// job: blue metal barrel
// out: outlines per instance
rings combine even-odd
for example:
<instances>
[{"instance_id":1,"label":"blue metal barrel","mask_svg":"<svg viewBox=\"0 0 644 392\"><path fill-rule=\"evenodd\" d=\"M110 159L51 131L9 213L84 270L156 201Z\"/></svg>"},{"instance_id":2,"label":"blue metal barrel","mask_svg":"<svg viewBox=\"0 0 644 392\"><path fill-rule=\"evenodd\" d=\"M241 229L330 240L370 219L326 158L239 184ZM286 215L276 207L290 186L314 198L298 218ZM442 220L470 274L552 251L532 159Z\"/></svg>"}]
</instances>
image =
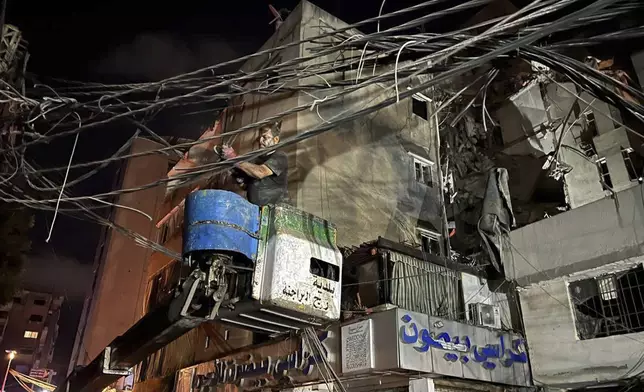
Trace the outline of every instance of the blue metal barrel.
<instances>
[{"instance_id":1,"label":"blue metal barrel","mask_svg":"<svg viewBox=\"0 0 644 392\"><path fill-rule=\"evenodd\" d=\"M232 252L244 255L249 259L255 261L259 242L260 208L235 193L226 191L209 189L196 191L190 194L186 199L185 205L183 247L183 256L195 251Z\"/></svg>"}]
</instances>

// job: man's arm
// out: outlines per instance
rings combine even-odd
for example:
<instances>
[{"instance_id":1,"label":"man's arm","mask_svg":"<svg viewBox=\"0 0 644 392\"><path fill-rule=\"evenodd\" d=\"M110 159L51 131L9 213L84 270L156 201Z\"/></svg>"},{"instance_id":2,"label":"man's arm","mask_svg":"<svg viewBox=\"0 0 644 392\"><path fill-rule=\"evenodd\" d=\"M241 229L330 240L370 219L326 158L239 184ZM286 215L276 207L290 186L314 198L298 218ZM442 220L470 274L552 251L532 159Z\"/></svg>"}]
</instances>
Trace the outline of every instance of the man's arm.
<instances>
[{"instance_id":1,"label":"man's arm","mask_svg":"<svg viewBox=\"0 0 644 392\"><path fill-rule=\"evenodd\" d=\"M242 162L236 165L236 166L245 173L251 177L257 179L261 179L269 176L274 174L272 170L267 166L265 164L259 165L247 162Z\"/></svg>"}]
</instances>

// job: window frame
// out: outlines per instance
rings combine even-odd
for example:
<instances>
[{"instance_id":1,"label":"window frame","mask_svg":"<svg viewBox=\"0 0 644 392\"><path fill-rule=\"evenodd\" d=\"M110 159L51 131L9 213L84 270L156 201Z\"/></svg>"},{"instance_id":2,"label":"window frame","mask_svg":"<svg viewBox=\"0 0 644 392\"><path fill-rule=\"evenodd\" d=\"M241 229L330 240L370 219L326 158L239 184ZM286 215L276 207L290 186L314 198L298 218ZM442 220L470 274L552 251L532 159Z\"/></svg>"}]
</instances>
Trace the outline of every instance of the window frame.
<instances>
[{"instance_id":1,"label":"window frame","mask_svg":"<svg viewBox=\"0 0 644 392\"><path fill-rule=\"evenodd\" d=\"M600 182L602 186L603 190L611 191L613 187L612 179L610 173L610 169L608 166L606 157L601 158L597 159L596 164L598 171L599 176L601 180Z\"/></svg>"},{"instance_id":2,"label":"window frame","mask_svg":"<svg viewBox=\"0 0 644 392\"><path fill-rule=\"evenodd\" d=\"M412 158L412 167L414 182L418 183L430 188L434 188L435 183L434 179L435 163L428 159L422 157L408 151L408 155ZM423 179L419 180L418 175L416 168L416 164L420 165L422 178ZM425 173L423 169L428 169L430 179L429 184L425 179Z\"/></svg>"},{"instance_id":3,"label":"window frame","mask_svg":"<svg viewBox=\"0 0 644 392\"><path fill-rule=\"evenodd\" d=\"M594 281L596 285L597 296L602 302L619 301L625 294L625 290L620 288L618 280L629 274L635 274L640 270L644 270L644 263L638 262L628 265L590 273L582 273L569 279L565 279L566 293L572 319L572 323L575 339L578 341L589 341L606 338L612 338L635 333L643 333L639 329L644 327L644 323L638 327L626 327L626 329L637 329L631 331L608 333L605 335L590 337L582 337L580 334L580 323L584 322L578 318L578 304L571 290L570 286L585 281ZM637 284L636 286L629 286L630 290L640 288L642 302L644 302L644 281L637 279L637 275L633 275ZM619 311L623 316L632 316L632 313L623 313ZM612 292L616 293L614 297L610 296L607 297L603 294L612 294ZM608 280L612 281L608 285ZM607 282L603 286L602 282Z\"/></svg>"},{"instance_id":4,"label":"window frame","mask_svg":"<svg viewBox=\"0 0 644 392\"><path fill-rule=\"evenodd\" d=\"M425 121L429 121L429 112L428 101L417 96L413 94L412 99L412 114ZM423 111L422 113L418 113L417 109ZM420 105L424 105L424 108L421 110Z\"/></svg>"},{"instance_id":5,"label":"window frame","mask_svg":"<svg viewBox=\"0 0 644 392\"><path fill-rule=\"evenodd\" d=\"M423 246L423 237L427 238L431 241L436 241L438 245L439 251L438 257L443 255L442 234L426 229L417 226L416 231L421 246L421 250L425 253L432 253L425 250Z\"/></svg>"}]
</instances>

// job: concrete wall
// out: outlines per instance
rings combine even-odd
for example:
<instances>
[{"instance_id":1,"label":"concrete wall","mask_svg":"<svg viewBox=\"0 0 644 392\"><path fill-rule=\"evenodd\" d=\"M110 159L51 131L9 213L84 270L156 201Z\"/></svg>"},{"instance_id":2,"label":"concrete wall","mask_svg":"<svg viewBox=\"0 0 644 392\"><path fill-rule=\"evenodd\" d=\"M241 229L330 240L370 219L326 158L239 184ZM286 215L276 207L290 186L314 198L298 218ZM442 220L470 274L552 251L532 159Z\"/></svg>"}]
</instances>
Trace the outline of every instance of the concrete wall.
<instances>
[{"instance_id":1,"label":"concrete wall","mask_svg":"<svg viewBox=\"0 0 644 392\"><path fill-rule=\"evenodd\" d=\"M506 258L509 264L505 268L508 277L518 279L520 284L525 284L540 281L581 271L644 254L644 206L641 185L618 193L616 199L606 198L512 231L510 235L511 246L506 247Z\"/></svg>"},{"instance_id":2,"label":"concrete wall","mask_svg":"<svg viewBox=\"0 0 644 392\"><path fill-rule=\"evenodd\" d=\"M540 84L535 82L509 98L509 102L497 111L505 146L504 153L511 155L532 155L536 157L542 157L553 152L561 135L563 125L551 132L542 128L549 122L565 118L576 103L579 107L568 118L566 128L571 128L564 134L558 156L560 161L571 166L572 170L564 176L567 201L571 208L576 208L600 199L606 196L595 160L599 158L605 158L614 191L618 192L636 185L636 182L631 182L622 155L622 149L632 147L625 129L618 124L622 121L618 110L604 102L598 100L586 93L582 93L577 101L578 90L573 83L550 83L545 85L545 96ZM579 142L582 134L589 127L580 111L593 114L597 133L592 139L597 157L585 157L582 147Z\"/></svg>"},{"instance_id":3,"label":"concrete wall","mask_svg":"<svg viewBox=\"0 0 644 392\"><path fill-rule=\"evenodd\" d=\"M151 251L138 245L131 239L113 231L109 231L105 246L105 255L97 270L97 281L89 306L86 323L79 347L76 363L82 365L89 363L115 338L127 330L139 319L147 281L147 264ZM131 188L154 182L164 177L168 170L167 156L154 154L130 159L125 164L120 189ZM162 204L165 190L162 186L141 191L123 194L117 199L117 204L134 208L153 216L158 207ZM138 213L129 210L116 208L112 217L115 223L149 238L155 239L155 222ZM129 152L134 153L159 149L162 145L147 139L136 139Z\"/></svg>"},{"instance_id":4,"label":"concrete wall","mask_svg":"<svg viewBox=\"0 0 644 392\"><path fill-rule=\"evenodd\" d=\"M295 172L289 179L296 192L293 196L298 208L332 221L338 227L338 242L342 245L355 245L382 236L395 241L416 241L416 229L419 219L441 230L437 164L433 169L433 189L414 181L413 161L408 152L413 152L437 163L434 152L436 136L431 118L426 120L412 114L412 99L407 99L354 121L342 124L321 135L298 144ZM298 133L308 131L343 113L349 114L378 103L395 95L395 90L379 84L363 88L328 104L319 102L314 109L299 113L297 117ZM303 2L301 38L305 39L323 33L323 26L344 27L345 23L308 2ZM354 71L323 76L328 80L354 80L356 76ZM311 105L316 98L300 93L298 103L302 105ZM336 93L339 89L329 89L322 92L316 92L318 100L323 100L324 96ZM303 44L301 56L310 56L313 44ZM317 58L316 62L333 61L338 55ZM300 83L320 83L315 76L300 81Z\"/></svg>"},{"instance_id":5,"label":"concrete wall","mask_svg":"<svg viewBox=\"0 0 644 392\"><path fill-rule=\"evenodd\" d=\"M570 277L554 279L529 286L521 290L520 296L526 335L528 344L533 376L536 384L545 384L556 387L576 387L597 382L620 379L629 373L632 377L640 371L642 367L635 368L644 349L644 333L638 333L583 340L578 339L568 291L568 282L592 277L608 272L627 268L643 261L643 256L626 262L619 262L596 269L574 274Z\"/></svg>"},{"instance_id":6,"label":"concrete wall","mask_svg":"<svg viewBox=\"0 0 644 392\"><path fill-rule=\"evenodd\" d=\"M435 141L436 135L431 119L427 121L413 115L411 98L358 120L343 124L320 136L283 148L289 158L289 198L298 208L332 221L339 229L338 242L342 245L355 245L382 236L398 241L418 239L415 230L417 225L440 230L439 184L437 170L433 170L434 188L429 188L414 181L413 161L408 152L412 151L436 163ZM263 96L248 94L232 103L239 109L243 101L243 110L225 125L227 132L298 106L306 107L304 111L284 117L282 124L282 141L310 130L345 111L351 113L393 96L394 91L383 85L374 85L327 104L319 101L340 90L334 89L314 92L315 96L303 93ZM268 48L313 37L328 31L325 27L345 27L346 23L304 0L289 16L281 27L261 49ZM273 62L284 62L294 58L313 56L316 44L306 43L283 50L270 58L263 56L250 60L241 69L250 72ZM319 75L289 82L302 84L321 83L337 80L355 80L355 72L349 72ZM256 149L257 131L251 130L235 138L235 147L242 153ZM332 56L321 56L306 62L311 64L335 61L337 53ZM361 53L348 51L340 56L358 58ZM308 109L317 98L318 103L312 111ZM349 36L358 31L348 31Z\"/></svg>"}]
</instances>

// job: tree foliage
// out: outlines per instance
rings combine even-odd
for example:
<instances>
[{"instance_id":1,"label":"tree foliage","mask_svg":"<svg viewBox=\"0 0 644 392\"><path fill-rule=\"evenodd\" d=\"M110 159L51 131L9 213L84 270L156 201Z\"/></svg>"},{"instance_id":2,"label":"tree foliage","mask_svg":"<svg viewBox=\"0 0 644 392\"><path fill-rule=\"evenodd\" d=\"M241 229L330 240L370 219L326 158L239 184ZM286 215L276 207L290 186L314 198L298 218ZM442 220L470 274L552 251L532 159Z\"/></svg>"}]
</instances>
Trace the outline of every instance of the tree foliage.
<instances>
[{"instance_id":1,"label":"tree foliage","mask_svg":"<svg viewBox=\"0 0 644 392\"><path fill-rule=\"evenodd\" d=\"M33 216L28 210L11 205L0 205L0 306L10 301L18 288L19 284L20 276L23 265L26 252L29 251L31 243L28 236L30 230L33 226L34 222Z\"/></svg>"}]
</instances>

